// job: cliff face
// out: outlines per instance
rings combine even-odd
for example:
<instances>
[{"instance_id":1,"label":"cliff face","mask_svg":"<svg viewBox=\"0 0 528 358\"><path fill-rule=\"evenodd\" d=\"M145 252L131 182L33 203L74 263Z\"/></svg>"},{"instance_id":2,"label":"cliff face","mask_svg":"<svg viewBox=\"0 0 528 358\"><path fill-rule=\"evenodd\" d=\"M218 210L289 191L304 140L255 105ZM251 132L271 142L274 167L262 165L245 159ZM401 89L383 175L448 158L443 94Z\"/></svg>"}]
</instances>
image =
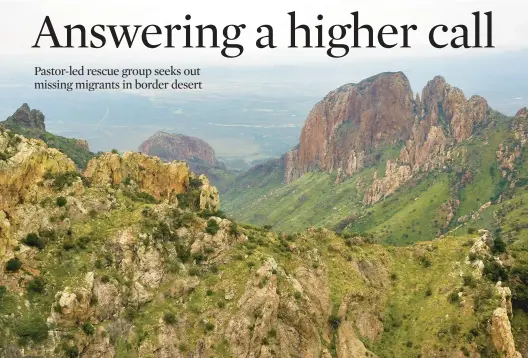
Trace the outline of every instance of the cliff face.
<instances>
[{"instance_id":1,"label":"cliff face","mask_svg":"<svg viewBox=\"0 0 528 358\"><path fill-rule=\"evenodd\" d=\"M157 199L171 199L177 194L183 193L188 187L189 183L189 168L187 164L182 162L163 163L160 159L133 152L127 152L122 155L111 153L104 153L101 157L90 160L84 176L90 179L93 183L117 185L126 180L132 180L137 183L141 191L151 194Z\"/></svg>"},{"instance_id":2,"label":"cliff face","mask_svg":"<svg viewBox=\"0 0 528 358\"><path fill-rule=\"evenodd\" d=\"M48 148L42 141L33 139L28 139L13 133L9 131L0 129L0 211L8 211L19 204L27 202L36 202L45 192L45 188L40 188L39 185L42 181L46 173L56 174L74 171L75 167L74 163L65 155L57 150L52 148Z\"/></svg>"},{"instance_id":3,"label":"cliff face","mask_svg":"<svg viewBox=\"0 0 528 358\"><path fill-rule=\"evenodd\" d=\"M286 182L293 180L310 170L318 168L330 172L339 169L350 175L364 167L369 153L374 149L392 145L409 138L414 108L413 94L408 80L404 74L400 73L384 73L365 80L357 84L345 85L331 92L311 110L302 130L299 146L285 155L286 169Z\"/></svg>"},{"instance_id":4,"label":"cliff face","mask_svg":"<svg viewBox=\"0 0 528 358\"><path fill-rule=\"evenodd\" d=\"M367 204L372 204L389 195L420 172L426 172L442 166L450 159L450 149L472 136L476 128L489 123L490 111L486 100L478 96L473 96L468 100L460 89L450 86L441 75L428 82L420 96L413 97L408 79L401 73L384 73L362 81L356 85L345 85L330 93L312 109L304 125L298 146L284 155L282 159L285 164L285 182L289 183L312 169L338 173L338 180L343 176L349 176L379 162L381 151L389 147L401 147L400 155L387 160L385 173L376 173L371 184L367 187L363 202Z\"/></svg>"},{"instance_id":5,"label":"cliff face","mask_svg":"<svg viewBox=\"0 0 528 358\"><path fill-rule=\"evenodd\" d=\"M215 155L213 148L203 140L193 137L177 134L171 134L163 132L157 132L140 145L139 150L142 153L153 156L157 156L163 160L168 162L177 160L188 161L200 161L213 167L219 167L221 163L219 163Z\"/></svg>"}]
</instances>

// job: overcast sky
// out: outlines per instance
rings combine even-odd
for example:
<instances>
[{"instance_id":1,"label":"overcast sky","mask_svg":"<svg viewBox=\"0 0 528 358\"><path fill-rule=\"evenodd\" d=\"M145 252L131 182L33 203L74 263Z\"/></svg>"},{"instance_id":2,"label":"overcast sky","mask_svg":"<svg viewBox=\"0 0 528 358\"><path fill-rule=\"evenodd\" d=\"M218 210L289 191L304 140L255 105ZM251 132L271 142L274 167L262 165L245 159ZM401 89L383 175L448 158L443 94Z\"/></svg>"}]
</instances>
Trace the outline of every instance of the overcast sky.
<instances>
[{"instance_id":1,"label":"overcast sky","mask_svg":"<svg viewBox=\"0 0 528 358\"><path fill-rule=\"evenodd\" d=\"M111 1L107 0L77 1L48 1L44 0L28 1L19 0L13 1L0 0L0 34L1 62L19 66L78 64L130 64L158 62L192 66L236 66L326 63L345 63L368 59L410 58L452 56L484 56L528 48L528 32L526 28L526 14L528 10L528 0L400 0L368 0L352 1L348 0L258 1L237 0L165 1ZM110 25L185 25L214 24L220 29L229 24L247 24L239 39L232 42L244 45L244 53L236 59L226 59L221 56L220 49L181 49L181 43L172 49L145 49L140 41L132 48L111 49L109 43L102 49L50 49L50 38L42 38L40 49L30 48L36 41L46 15L50 17L61 41L67 41L63 26L82 24L88 29L97 24ZM324 42L328 49L328 27L334 24L348 24L353 22L351 12L359 11L360 24L370 24L376 29L386 24L392 24L396 26L416 24L419 30L410 33L411 49L352 49L345 58L335 60L328 57L325 49L288 49L290 18L286 13L296 11L298 21L313 26L322 23L324 27ZM429 30L435 25L444 24L450 27L463 23L469 27L471 42L474 36L473 15L474 11L493 11L493 39L496 49L434 49L428 41ZM260 35L256 32L257 26L270 23L274 29L276 49L256 49L255 42ZM450 33L437 38L446 42L454 35ZM324 16L323 22L316 19L318 13ZM184 19L187 13L193 17L189 22ZM398 43L402 43L401 36L394 36ZM351 32L345 39L353 40Z\"/></svg>"}]
</instances>

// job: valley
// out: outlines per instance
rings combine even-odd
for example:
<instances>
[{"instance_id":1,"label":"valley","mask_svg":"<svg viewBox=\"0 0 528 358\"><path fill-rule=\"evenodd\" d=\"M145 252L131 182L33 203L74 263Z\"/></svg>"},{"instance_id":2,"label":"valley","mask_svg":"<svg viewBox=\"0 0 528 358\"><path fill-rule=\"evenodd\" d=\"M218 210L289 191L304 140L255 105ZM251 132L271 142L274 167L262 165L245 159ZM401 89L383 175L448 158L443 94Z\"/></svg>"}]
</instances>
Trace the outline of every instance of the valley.
<instances>
[{"instance_id":1,"label":"valley","mask_svg":"<svg viewBox=\"0 0 528 358\"><path fill-rule=\"evenodd\" d=\"M247 170L234 171L226 167L211 145L199 138L162 131L155 132L139 146L138 151L90 153L87 141L56 136L47 131L43 113L24 104L0 126L0 357L113 357L322 357L326 358L423 357L521 358L528 355L528 111L524 108L509 118L491 108L482 96L467 97L439 76L429 81L420 94L414 94L405 73L387 72L330 91L308 114L297 145L276 159L264 160Z\"/></svg>"}]
</instances>

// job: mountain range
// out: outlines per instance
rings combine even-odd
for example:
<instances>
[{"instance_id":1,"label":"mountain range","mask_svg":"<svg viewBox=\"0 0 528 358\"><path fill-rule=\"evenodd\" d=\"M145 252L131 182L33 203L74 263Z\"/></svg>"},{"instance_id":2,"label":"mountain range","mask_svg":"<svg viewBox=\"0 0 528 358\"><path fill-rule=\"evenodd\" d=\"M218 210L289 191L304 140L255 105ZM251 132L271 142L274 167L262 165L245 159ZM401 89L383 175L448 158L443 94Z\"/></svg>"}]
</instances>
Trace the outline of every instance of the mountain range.
<instances>
[{"instance_id":1,"label":"mountain range","mask_svg":"<svg viewBox=\"0 0 528 358\"><path fill-rule=\"evenodd\" d=\"M0 352L2 356L131 357L481 357L517 358L528 355L528 120L526 107L511 118L493 110L482 96L469 97L439 76L429 81L420 94L415 94L403 72L377 74L356 84L346 84L327 94L308 114L298 145L280 157L237 174L218 162L212 148L200 139L158 132L140 146L140 152L90 154L86 145L70 146L76 140L47 141L43 114L25 105L0 126L0 320Z\"/></svg>"}]
</instances>

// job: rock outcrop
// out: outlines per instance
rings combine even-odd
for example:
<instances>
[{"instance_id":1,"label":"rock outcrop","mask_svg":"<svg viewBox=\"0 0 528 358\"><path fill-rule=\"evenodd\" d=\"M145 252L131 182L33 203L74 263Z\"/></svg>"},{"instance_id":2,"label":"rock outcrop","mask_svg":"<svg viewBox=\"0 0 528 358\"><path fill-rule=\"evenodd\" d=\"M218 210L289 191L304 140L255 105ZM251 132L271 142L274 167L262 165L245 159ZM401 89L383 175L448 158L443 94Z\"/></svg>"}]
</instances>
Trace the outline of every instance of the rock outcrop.
<instances>
[{"instance_id":1,"label":"rock outcrop","mask_svg":"<svg viewBox=\"0 0 528 358\"><path fill-rule=\"evenodd\" d=\"M515 344L511 329L511 326L506 308L499 307L493 311L491 333L493 342L501 358L522 358L522 356L515 348Z\"/></svg>"},{"instance_id":2,"label":"rock outcrop","mask_svg":"<svg viewBox=\"0 0 528 358\"><path fill-rule=\"evenodd\" d=\"M45 143L39 140L25 138L9 131L0 129L0 212L3 211L9 212L11 208L21 203L31 202L35 202L44 196L45 190L38 186L43 180L45 173L55 174L75 171L75 164L67 156L55 149L47 147Z\"/></svg>"},{"instance_id":3,"label":"rock outcrop","mask_svg":"<svg viewBox=\"0 0 528 358\"><path fill-rule=\"evenodd\" d=\"M7 118L4 122L0 122L0 124L3 124L7 126L18 126L26 128L32 128L41 131L45 131L45 117L41 111L35 109L31 110L28 104L24 103L13 115Z\"/></svg>"},{"instance_id":4,"label":"rock outcrop","mask_svg":"<svg viewBox=\"0 0 528 358\"><path fill-rule=\"evenodd\" d=\"M331 172L340 168L349 176L363 168L368 160L367 156L373 149L396 144L409 138L412 122L414 105L413 94L407 77L402 73L397 73L384 73L354 84L345 85L331 92L311 110L302 130L299 146L285 155L286 168L285 181L289 182L312 169L320 169Z\"/></svg>"},{"instance_id":5,"label":"rock outcrop","mask_svg":"<svg viewBox=\"0 0 528 358\"><path fill-rule=\"evenodd\" d=\"M175 161L181 161L192 162L196 161L201 162L213 167L224 167L217 159L213 148L206 142L198 138L177 134L171 134L159 131L150 137L139 146L139 152L152 156L156 156L163 160L168 162Z\"/></svg>"},{"instance_id":6,"label":"rock outcrop","mask_svg":"<svg viewBox=\"0 0 528 358\"><path fill-rule=\"evenodd\" d=\"M140 190L152 195L157 199L172 199L178 194L185 192L189 185L189 168L187 164L183 162L178 162L164 163L159 158L151 157L139 153L131 152L126 152L122 156L116 153L104 153L100 157L94 158L89 162L86 170L83 175L90 179L93 183L103 185L117 185L126 180L131 180L138 184Z\"/></svg>"},{"instance_id":7,"label":"rock outcrop","mask_svg":"<svg viewBox=\"0 0 528 358\"><path fill-rule=\"evenodd\" d=\"M372 183L365 193L363 203L370 204L377 202L410 180L419 172L426 172L443 166L450 158L450 150L457 144L471 137L476 127L489 123L490 110L485 99L475 95L468 100L460 89L450 86L441 75L428 82L420 96L413 97L409 82L402 72L380 74L356 84L345 85L331 92L312 109L302 130L299 145L283 156L282 160L285 166L285 182L289 183L312 169L338 173L338 183L345 176L349 176L377 163L379 159L376 153L391 146L398 146L402 148L399 156L388 160L386 173L376 173Z\"/></svg>"}]
</instances>

